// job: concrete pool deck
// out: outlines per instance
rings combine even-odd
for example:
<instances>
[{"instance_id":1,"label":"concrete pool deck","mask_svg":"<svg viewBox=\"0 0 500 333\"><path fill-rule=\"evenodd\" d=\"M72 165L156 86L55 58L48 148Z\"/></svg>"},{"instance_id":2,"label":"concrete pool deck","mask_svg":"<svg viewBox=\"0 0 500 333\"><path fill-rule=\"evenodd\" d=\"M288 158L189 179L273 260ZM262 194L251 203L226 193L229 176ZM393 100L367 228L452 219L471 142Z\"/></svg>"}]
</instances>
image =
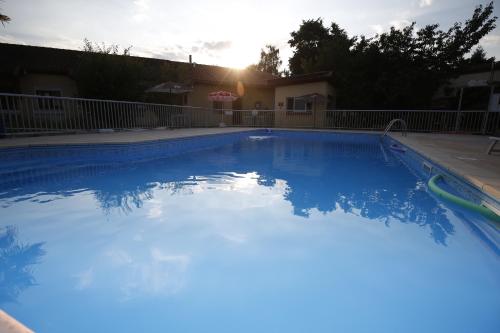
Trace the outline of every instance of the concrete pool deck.
<instances>
[{"instance_id":1,"label":"concrete pool deck","mask_svg":"<svg viewBox=\"0 0 500 333\"><path fill-rule=\"evenodd\" d=\"M226 127L224 128L198 128L166 129L139 130L98 133L71 134L63 135L38 136L30 137L20 137L0 139L0 148L24 147L29 146L62 145L97 144L115 144L154 141L195 136L238 132L252 130L257 128L244 128Z\"/></svg>"},{"instance_id":2,"label":"concrete pool deck","mask_svg":"<svg viewBox=\"0 0 500 333\"><path fill-rule=\"evenodd\" d=\"M409 133L407 137L403 137L401 134L393 133L390 136L421 154L457 175L462 177L481 190L496 199L500 201L500 152L495 152L490 155L486 154L487 148L491 142L488 136L447 134L415 133Z\"/></svg>"},{"instance_id":3,"label":"concrete pool deck","mask_svg":"<svg viewBox=\"0 0 500 333\"><path fill-rule=\"evenodd\" d=\"M407 137L403 137L400 133L390 133L392 137L397 140L465 179L475 186L496 199L500 201L500 153L496 152L491 155L486 155L486 150L490 142L488 136L420 133L409 133ZM241 128L228 127L224 128L198 128L127 131L103 133L74 134L31 137L5 138L0 140L0 148L54 145L103 144L114 144L152 141L213 134L230 133L253 130L258 128ZM320 130L321 131L370 133L374 134L378 132L348 131Z\"/></svg>"},{"instance_id":4,"label":"concrete pool deck","mask_svg":"<svg viewBox=\"0 0 500 333\"><path fill-rule=\"evenodd\" d=\"M0 310L0 332L3 333L34 333L32 330L26 327L15 319L6 313L4 311Z\"/></svg>"}]
</instances>

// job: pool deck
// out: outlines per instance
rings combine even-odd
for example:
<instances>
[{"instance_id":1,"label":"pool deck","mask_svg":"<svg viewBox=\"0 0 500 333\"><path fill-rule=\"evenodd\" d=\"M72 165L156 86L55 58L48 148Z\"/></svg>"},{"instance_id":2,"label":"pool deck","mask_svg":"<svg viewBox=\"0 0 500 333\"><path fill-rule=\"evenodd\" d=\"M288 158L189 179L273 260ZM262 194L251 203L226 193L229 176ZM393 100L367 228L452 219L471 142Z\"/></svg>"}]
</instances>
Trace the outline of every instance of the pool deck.
<instances>
[{"instance_id":1,"label":"pool deck","mask_svg":"<svg viewBox=\"0 0 500 333\"><path fill-rule=\"evenodd\" d=\"M485 154L490 141L487 136L419 133L409 133L407 137L403 137L400 133L391 133L392 137L466 180L494 198L500 201L500 153L496 152L491 155ZM142 142L215 134L230 133L253 130L258 128L228 128L202 128L149 130L102 133L79 134L8 138L0 139L0 148L54 145L104 144L112 144ZM348 131L358 133L363 131Z\"/></svg>"},{"instance_id":2,"label":"pool deck","mask_svg":"<svg viewBox=\"0 0 500 333\"><path fill-rule=\"evenodd\" d=\"M34 333L32 330L26 327L20 323L15 319L6 313L4 311L0 310L0 332L3 333Z\"/></svg>"},{"instance_id":3,"label":"pool deck","mask_svg":"<svg viewBox=\"0 0 500 333\"><path fill-rule=\"evenodd\" d=\"M252 130L257 128L242 128L226 127L224 128L195 128L173 129L159 129L131 131L124 131L100 133L71 134L65 135L36 136L34 137L21 137L0 139L0 148L22 147L31 146L60 145L98 144L112 144L129 143L153 141L179 138L206 135L238 132Z\"/></svg>"},{"instance_id":4,"label":"pool deck","mask_svg":"<svg viewBox=\"0 0 500 333\"><path fill-rule=\"evenodd\" d=\"M395 139L457 175L465 179L500 202L500 152L494 152L490 155L485 154L491 141L488 136L470 135L441 134L419 133L410 133L405 137L398 133L391 133L391 137Z\"/></svg>"}]
</instances>

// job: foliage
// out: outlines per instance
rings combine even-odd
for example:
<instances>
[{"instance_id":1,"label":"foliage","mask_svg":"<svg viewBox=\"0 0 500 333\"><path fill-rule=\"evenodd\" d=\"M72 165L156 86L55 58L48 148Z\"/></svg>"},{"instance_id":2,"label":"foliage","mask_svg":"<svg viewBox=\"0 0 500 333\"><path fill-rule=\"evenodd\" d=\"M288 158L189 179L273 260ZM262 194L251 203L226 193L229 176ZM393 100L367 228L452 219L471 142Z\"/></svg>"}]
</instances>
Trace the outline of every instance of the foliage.
<instances>
[{"instance_id":1,"label":"foliage","mask_svg":"<svg viewBox=\"0 0 500 333\"><path fill-rule=\"evenodd\" d=\"M479 65L487 63L491 63L491 61L494 61L494 58L487 58L486 52L484 50L481 46L478 46L471 54L469 58L470 59L466 59L465 64L468 65Z\"/></svg>"},{"instance_id":2,"label":"foliage","mask_svg":"<svg viewBox=\"0 0 500 333\"><path fill-rule=\"evenodd\" d=\"M98 44L99 43L94 43L89 40L85 37L83 43L84 43L82 51L91 53L106 54L118 55L120 54L119 50L119 46L115 44L112 44L108 46L104 43ZM130 55L130 51L132 47L133 46L130 46L122 50L121 55L128 56Z\"/></svg>"},{"instance_id":3,"label":"foliage","mask_svg":"<svg viewBox=\"0 0 500 333\"><path fill-rule=\"evenodd\" d=\"M11 21L9 20L11 20L9 16L5 15L0 12L0 22L1 22L4 27L6 22L7 23Z\"/></svg>"},{"instance_id":4,"label":"foliage","mask_svg":"<svg viewBox=\"0 0 500 333\"><path fill-rule=\"evenodd\" d=\"M480 39L494 29L497 17L493 17L493 1L487 5L476 7L471 18L464 23L456 23L446 31L440 30L438 24L431 24L417 30L414 23L400 29L391 26L389 31L371 38L360 36L349 37L347 32L334 23L326 28L321 19L303 21L298 30L291 33L290 45L294 50L294 54L289 60L289 67L292 74L300 74L326 70L332 70L334 74L334 83L338 92L337 106L343 108L431 108L433 94L440 86L454 76L465 64L482 61L486 58L482 49L476 49L469 60L465 58Z\"/></svg>"},{"instance_id":5,"label":"foliage","mask_svg":"<svg viewBox=\"0 0 500 333\"><path fill-rule=\"evenodd\" d=\"M119 47L115 45L106 46L104 43L100 44L90 42L89 40L85 39L82 53L75 76L79 91L82 97L102 99L127 100L139 100L144 88L140 83L142 71L142 66L138 59L130 57L130 53L131 47L125 48L120 52Z\"/></svg>"},{"instance_id":6,"label":"foliage","mask_svg":"<svg viewBox=\"0 0 500 333\"><path fill-rule=\"evenodd\" d=\"M9 17L5 15L0 13L0 22L3 23L1 24L5 26L5 23L7 23L11 20L10 17Z\"/></svg>"},{"instance_id":7,"label":"foliage","mask_svg":"<svg viewBox=\"0 0 500 333\"><path fill-rule=\"evenodd\" d=\"M272 74L276 76L280 76L282 74L279 69L282 64L282 61L279 55L279 49L272 45L266 45L265 49L261 49L260 60L258 64L251 65L247 68L251 69Z\"/></svg>"}]
</instances>

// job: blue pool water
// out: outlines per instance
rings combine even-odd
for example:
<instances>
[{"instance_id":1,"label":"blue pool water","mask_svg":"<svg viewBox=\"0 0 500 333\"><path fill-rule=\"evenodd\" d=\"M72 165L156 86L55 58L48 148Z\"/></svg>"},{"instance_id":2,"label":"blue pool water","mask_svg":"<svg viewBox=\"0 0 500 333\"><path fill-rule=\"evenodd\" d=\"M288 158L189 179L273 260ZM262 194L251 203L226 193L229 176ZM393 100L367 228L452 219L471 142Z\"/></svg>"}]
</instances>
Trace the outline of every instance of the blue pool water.
<instances>
[{"instance_id":1,"label":"blue pool water","mask_svg":"<svg viewBox=\"0 0 500 333\"><path fill-rule=\"evenodd\" d=\"M374 135L305 133L275 131L127 146L48 148L0 151L0 308L38 332L500 332L500 233L488 220L443 202L427 191L425 178L405 163Z\"/></svg>"}]
</instances>

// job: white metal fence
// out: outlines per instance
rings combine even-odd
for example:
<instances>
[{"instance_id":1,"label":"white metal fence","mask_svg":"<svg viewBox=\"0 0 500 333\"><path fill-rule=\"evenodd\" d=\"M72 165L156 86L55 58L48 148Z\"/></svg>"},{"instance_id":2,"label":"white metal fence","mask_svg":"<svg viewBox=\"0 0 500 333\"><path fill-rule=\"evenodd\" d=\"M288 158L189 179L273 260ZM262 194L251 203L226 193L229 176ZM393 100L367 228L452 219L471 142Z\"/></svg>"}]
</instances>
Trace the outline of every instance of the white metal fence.
<instances>
[{"instance_id":1,"label":"white metal fence","mask_svg":"<svg viewBox=\"0 0 500 333\"><path fill-rule=\"evenodd\" d=\"M254 127L313 128L356 130L382 130L394 118L405 119L409 131L420 132L477 133L489 134L499 130L500 113L482 111L430 110L317 110L305 112L298 112L282 110L221 110L182 106L133 102L87 99L0 93L0 133L7 134L66 132L84 132L105 129L117 129L199 127L233 126Z\"/></svg>"}]
</instances>

